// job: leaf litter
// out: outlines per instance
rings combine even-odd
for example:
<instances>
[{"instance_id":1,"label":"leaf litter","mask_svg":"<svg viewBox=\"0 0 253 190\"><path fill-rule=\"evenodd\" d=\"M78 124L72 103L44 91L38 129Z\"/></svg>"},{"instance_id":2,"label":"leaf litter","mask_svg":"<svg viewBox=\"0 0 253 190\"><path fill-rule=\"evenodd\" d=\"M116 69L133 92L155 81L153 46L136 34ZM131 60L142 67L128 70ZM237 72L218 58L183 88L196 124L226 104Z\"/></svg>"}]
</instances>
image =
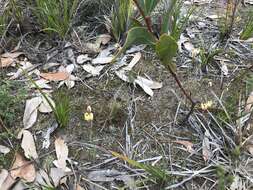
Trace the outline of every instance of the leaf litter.
<instances>
[{"instance_id":1,"label":"leaf litter","mask_svg":"<svg viewBox=\"0 0 253 190\"><path fill-rule=\"evenodd\" d=\"M122 80L128 83L134 84L142 88L145 93L152 97L155 89L161 89L163 85L159 82L154 81L145 73L145 77L137 75L131 76L131 73L135 66L140 62L145 46L134 46L126 51L124 58L118 59L116 64L111 64L114 52L116 48L109 45L112 36L103 33L94 43L87 43L83 45L94 55L86 54L81 54L76 59L71 44L65 47L65 53L68 58L62 63L46 63L43 68L44 70L40 71L36 69L37 65L32 64L28 60L20 62L17 58L24 53L17 54L1 55L1 63L5 62L0 68L7 68L11 66L19 65L17 72L9 73L9 76L14 80L21 78L24 74L23 70L28 71L30 76L36 76L35 83L42 89L54 89L53 82L58 82L58 87L65 85L70 89L74 87L81 69L93 76L101 76L104 72L108 72L107 68ZM38 157L34 140L34 135L27 130L32 130L32 126L34 126L38 116L38 112L45 113L49 113L53 111L43 96L36 94L36 96L26 101L26 105L23 124L25 128L19 133L22 138L21 147L23 148L25 157L21 155L16 155L16 160L13 166L22 163L27 163L30 168L26 168L34 173L32 163L26 159L37 159ZM55 140L56 161L54 160L56 168L50 168L48 172L40 169L36 174L39 179L35 178L39 185L48 185L53 188L62 183L61 180L66 174L68 155L69 150L67 145L60 137ZM126 173L115 170L96 170L89 173L89 180L94 182L117 181L122 181L126 184L135 180ZM208 129L205 129L205 134L201 140L202 156L204 161L207 162L215 156L212 151L212 145L214 138L210 133ZM193 44L191 40L196 37L196 31L186 30L188 35L191 39L184 37L180 38L180 45L186 49L191 57L198 49ZM42 135L44 140L42 148L49 148L50 144L50 137L57 127L57 125L53 125L46 128ZM185 140L176 140L175 143L183 145L189 153L195 152L192 142ZM19 171L13 174L15 178L19 177L29 181L34 180L34 176L29 176L24 172ZM230 73L226 64L220 61L220 70L225 77ZM230 188L235 189L243 185L237 175ZM247 105L245 109L245 113L250 113L252 105L250 94L247 100ZM252 155L251 137L245 144L248 150ZM200 5L210 3L210 1L196 1L190 2ZM128 166L122 164L122 166L132 170L135 175L141 175L138 170L134 170ZM0 175L4 178L8 178L8 171L3 169ZM9 153L8 147L0 147L4 155ZM175 175L183 176L187 175L191 171L187 170ZM210 14L206 16L212 20L219 16ZM138 148L143 141L139 141L133 146ZM50 94L47 95L53 105L54 103ZM206 23L202 22L199 26L207 27ZM198 174L202 174L197 171L193 171L193 175ZM34 90L37 88L31 84L30 88ZM134 116L129 124L133 125ZM127 139L131 147L131 141L133 139ZM6 179L0 181L0 185L3 184ZM159 128L153 127L160 134ZM82 187L77 184L77 189ZM180 53L185 52L181 48ZM129 57L133 58L128 62ZM73 64L66 64L70 61ZM173 171L175 166L172 163ZM15 182L10 181L9 185ZM159 160L164 158L159 156ZM181 113L181 107L178 111ZM122 144L120 148L124 149ZM19 169L12 168L15 171ZM196 119L194 115L192 119Z\"/></svg>"}]
</instances>

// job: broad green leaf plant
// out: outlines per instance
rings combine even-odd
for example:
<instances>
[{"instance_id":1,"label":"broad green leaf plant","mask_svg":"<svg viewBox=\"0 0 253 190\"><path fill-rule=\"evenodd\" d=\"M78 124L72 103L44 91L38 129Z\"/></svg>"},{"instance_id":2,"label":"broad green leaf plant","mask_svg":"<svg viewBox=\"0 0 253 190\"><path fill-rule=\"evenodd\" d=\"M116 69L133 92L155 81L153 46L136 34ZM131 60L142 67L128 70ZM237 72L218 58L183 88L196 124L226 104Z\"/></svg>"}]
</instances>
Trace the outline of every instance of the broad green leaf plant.
<instances>
[{"instance_id":1,"label":"broad green leaf plant","mask_svg":"<svg viewBox=\"0 0 253 190\"><path fill-rule=\"evenodd\" d=\"M155 51L157 56L163 65L167 68L174 78L179 87L182 91L185 96L191 103L191 110L186 118L188 118L194 109L196 103L186 91L182 85L180 81L176 72L176 65L173 61L173 58L176 56L178 49L177 41L179 40L181 32L182 32L188 20L194 9L191 7L185 17L180 16L181 10L182 2L177 0L173 0L170 2L170 6L166 7L166 9L159 18L161 22L161 26L157 27L161 29L158 34L153 31L152 16L153 12L157 7L162 0L133 0L134 3L144 23L140 22L139 26L136 26L129 29L127 37L124 44L122 48L120 48L115 57L114 61L132 45L135 44L145 44L151 47Z\"/></svg>"}]
</instances>

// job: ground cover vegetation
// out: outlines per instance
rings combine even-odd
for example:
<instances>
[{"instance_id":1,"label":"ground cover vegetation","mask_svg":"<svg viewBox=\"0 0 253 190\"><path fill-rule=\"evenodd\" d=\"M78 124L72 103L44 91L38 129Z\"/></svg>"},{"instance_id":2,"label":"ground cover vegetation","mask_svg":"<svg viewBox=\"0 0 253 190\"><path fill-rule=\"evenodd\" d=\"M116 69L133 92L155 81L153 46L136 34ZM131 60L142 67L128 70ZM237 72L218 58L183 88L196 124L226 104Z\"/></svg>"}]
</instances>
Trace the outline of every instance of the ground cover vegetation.
<instances>
[{"instance_id":1,"label":"ground cover vegetation","mask_svg":"<svg viewBox=\"0 0 253 190\"><path fill-rule=\"evenodd\" d=\"M38 0L32 1L2 0L0 6L0 189L6 190L11 189L23 190L28 189L48 190L65 189L81 190L116 189L120 190L153 189L196 189L241 190L253 188L253 122L252 118L253 92L253 9L251 1L231 0L196 0L192 1L170 0Z\"/></svg>"}]
</instances>

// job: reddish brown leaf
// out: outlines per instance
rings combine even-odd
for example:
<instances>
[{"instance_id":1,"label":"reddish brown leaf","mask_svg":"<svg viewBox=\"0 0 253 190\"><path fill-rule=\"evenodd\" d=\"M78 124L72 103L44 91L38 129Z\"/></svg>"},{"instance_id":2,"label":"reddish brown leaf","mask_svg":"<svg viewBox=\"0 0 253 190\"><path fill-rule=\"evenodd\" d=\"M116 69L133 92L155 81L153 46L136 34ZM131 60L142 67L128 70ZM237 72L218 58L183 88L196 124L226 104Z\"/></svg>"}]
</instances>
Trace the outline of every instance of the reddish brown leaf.
<instances>
[{"instance_id":1,"label":"reddish brown leaf","mask_svg":"<svg viewBox=\"0 0 253 190\"><path fill-rule=\"evenodd\" d=\"M192 147L193 147L193 143L188 141L178 140L176 141L172 141L179 144L184 145L189 153L193 153L194 151Z\"/></svg>"},{"instance_id":2,"label":"reddish brown leaf","mask_svg":"<svg viewBox=\"0 0 253 190\"><path fill-rule=\"evenodd\" d=\"M3 68L8 67L12 64L14 63L14 59L10 58L1 58L0 64L0 68Z\"/></svg>"},{"instance_id":3,"label":"reddish brown leaf","mask_svg":"<svg viewBox=\"0 0 253 190\"><path fill-rule=\"evenodd\" d=\"M45 79L47 80L54 81L60 81L68 79L70 76L70 74L66 72L58 72L56 73L41 73L40 76Z\"/></svg>"}]
</instances>

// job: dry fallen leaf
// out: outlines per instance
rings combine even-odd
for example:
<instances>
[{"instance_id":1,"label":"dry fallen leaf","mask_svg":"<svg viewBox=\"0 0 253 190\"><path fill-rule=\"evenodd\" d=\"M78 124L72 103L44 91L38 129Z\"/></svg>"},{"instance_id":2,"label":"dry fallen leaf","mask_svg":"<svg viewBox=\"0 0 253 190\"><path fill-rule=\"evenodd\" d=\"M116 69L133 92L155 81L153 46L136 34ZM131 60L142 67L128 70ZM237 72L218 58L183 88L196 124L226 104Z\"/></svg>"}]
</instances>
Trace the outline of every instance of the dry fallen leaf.
<instances>
[{"instance_id":1,"label":"dry fallen leaf","mask_svg":"<svg viewBox=\"0 0 253 190\"><path fill-rule=\"evenodd\" d=\"M86 52L91 53L99 53L100 51L100 47L97 46L97 44L91 43L87 43L83 44L83 50L84 48Z\"/></svg>"},{"instance_id":2,"label":"dry fallen leaf","mask_svg":"<svg viewBox=\"0 0 253 190\"><path fill-rule=\"evenodd\" d=\"M68 79L70 75L69 74L68 72L58 72L56 73L41 73L40 76L45 79L47 80L54 81L60 81Z\"/></svg>"},{"instance_id":3,"label":"dry fallen leaf","mask_svg":"<svg viewBox=\"0 0 253 190\"><path fill-rule=\"evenodd\" d=\"M224 60L222 60L220 61L221 65L221 70L224 76L227 76L229 73L227 65Z\"/></svg>"},{"instance_id":4,"label":"dry fallen leaf","mask_svg":"<svg viewBox=\"0 0 253 190\"><path fill-rule=\"evenodd\" d=\"M210 135L209 131L206 131L204 137L202 144L202 154L203 158L205 161L209 160L212 154L211 149L210 141L209 139Z\"/></svg>"},{"instance_id":5,"label":"dry fallen leaf","mask_svg":"<svg viewBox=\"0 0 253 190\"><path fill-rule=\"evenodd\" d=\"M78 184L77 183L75 190L84 190L84 188L83 188Z\"/></svg>"},{"instance_id":6,"label":"dry fallen leaf","mask_svg":"<svg viewBox=\"0 0 253 190\"><path fill-rule=\"evenodd\" d=\"M0 146L0 153L6 154L10 152L10 149L8 147L1 145Z\"/></svg>"},{"instance_id":7,"label":"dry fallen leaf","mask_svg":"<svg viewBox=\"0 0 253 190\"><path fill-rule=\"evenodd\" d=\"M96 41L97 48L98 46L99 48L101 44L104 45L108 44L111 39L111 36L108 34L103 34L99 35Z\"/></svg>"},{"instance_id":8,"label":"dry fallen leaf","mask_svg":"<svg viewBox=\"0 0 253 190\"><path fill-rule=\"evenodd\" d=\"M72 74L73 70L75 69L75 65L73 64L69 64L71 65L67 65L66 67L63 66L59 67L59 72L65 72L69 74L69 77L68 78L64 80L59 83L58 88L64 84L70 89L73 87L74 87L75 83L75 81L77 78L73 75Z\"/></svg>"},{"instance_id":9,"label":"dry fallen leaf","mask_svg":"<svg viewBox=\"0 0 253 190\"><path fill-rule=\"evenodd\" d=\"M10 58L15 59L19 57L20 55L24 55L24 53L22 52L14 52L10 53L8 52L3 54L2 53L1 57L6 58Z\"/></svg>"},{"instance_id":10,"label":"dry fallen leaf","mask_svg":"<svg viewBox=\"0 0 253 190\"><path fill-rule=\"evenodd\" d=\"M90 64L86 64L81 67L87 72L93 75L94 76L100 75L100 73L104 67L105 66L97 66L95 67Z\"/></svg>"},{"instance_id":11,"label":"dry fallen leaf","mask_svg":"<svg viewBox=\"0 0 253 190\"><path fill-rule=\"evenodd\" d=\"M9 174L7 170L3 169L2 169L0 173L0 186L1 188L5 180L8 176Z\"/></svg>"},{"instance_id":12,"label":"dry fallen leaf","mask_svg":"<svg viewBox=\"0 0 253 190\"><path fill-rule=\"evenodd\" d=\"M149 79L144 78L144 77L139 76L138 75L136 80L141 81L139 82L143 83L152 89L158 89L162 88L162 83L156 82Z\"/></svg>"},{"instance_id":13,"label":"dry fallen leaf","mask_svg":"<svg viewBox=\"0 0 253 190\"><path fill-rule=\"evenodd\" d=\"M82 64L91 60L93 60L87 55L89 54L84 54L86 55L80 55L78 56L76 61L78 64Z\"/></svg>"},{"instance_id":14,"label":"dry fallen leaf","mask_svg":"<svg viewBox=\"0 0 253 190\"><path fill-rule=\"evenodd\" d=\"M50 178L49 176L44 170L40 169L37 173L35 183L41 186L45 186L52 187L53 189L53 184L52 186Z\"/></svg>"},{"instance_id":15,"label":"dry fallen leaf","mask_svg":"<svg viewBox=\"0 0 253 190\"><path fill-rule=\"evenodd\" d=\"M62 138L57 138L55 141L55 149L57 157L57 160L54 161L54 163L58 169L59 168L62 169L64 172L66 169L66 161L68 158L68 148L66 144Z\"/></svg>"},{"instance_id":16,"label":"dry fallen leaf","mask_svg":"<svg viewBox=\"0 0 253 190\"><path fill-rule=\"evenodd\" d=\"M51 97L48 95L44 95L47 97L47 101L46 98L43 96L41 96L42 100L42 102L39 107L38 110L42 113L49 113L53 111L49 103L48 104L48 100L54 108L55 106L55 104Z\"/></svg>"},{"instance_id":17,"label":"dry fallen leaf","mask_svg":"<svg viewBox=\"0 0 253 190\"><path fill-rule=\"evenodd\" d=\"M63 176L66 176L66 172L59 168L51 168L50 171L50 176L53 181L54 185L54 187L58 187L59 185L60 184L65 183L67 179Z\"/></svg>"},{"instance_id":18,"label":"dry fallen leaf","mask_svg":"<svg viewBox=\"0 0 253 190\"><path fill-rule=\"evenodd\" d=\"M14 184L16 180L12 178L8 171L4 169L2 169L0 173L0 184L1 190L9 190L13 184Z\"/></svg>"},{"instance_id":19,"label":"dry fallen leaf","mask_svg":"<svg viewBox=\"0 0 253 190\"><path fill-rule=\"evenodd\" d=\"M172 141L179 144L184 145L189 153L193 153L194 152L193 147L193 143L188 141L180 140L176 140L178 141Z\"/></svg>"},{"instance_id":20,"label":"dry fallen leaf","mask_svg":"<svg viewBox=\"0 0 253 190\"><path fill-rule=\"evenodd\" d=\"M253 156L253 135L250 136L244 141L243 146L247 149L249 153Z\"/></svg>"},{"instance_id":21,"label":"dry fallen leaf","mask_svg":"<svg viewBox=\"0 0 253 190\"><path fill-rule=\"evenodd\" d=\"M12 177L13 178L15 179L19 177L27 182L32 182L34 181L36 176L36 172L35 169L34 164L29 161L26 160L21 154L17 153L16 152L15 159L15 160L12 166L10 173Z\"/></svg>"},{"instance_id":22,"label":"dry fallen leaf","mask_svg":"<svg viewBox=\"0 0 253 190\"><path fill-rule=\"evenodd\" d=\"M138 76L137 78L133 80L133 82L139 85L144 91L145 92L150 96L152 97L154 93L152 89L160 89L162 87L162 83L157 82L147 79L143 77ZM132 82L126 74L124 70L125 69L121 69L123 70L117 71L114 73L122 80L126 82Z\"/></svg>"},{"instance_id":23,"label":"dry fallen leaf","mask_svg":"<svg viewBox=\"0 0 253 190\"><path fill-rule=\"evenodd\" d=\"M136 64L138 63L141 58L141 53L139 52L137 52L134 56L130 63L125 67L123 69L126 71L131 71Z\"/></svg>"},{"instance_id":24,"label":"dry fallen leaf","mask_svg":"<svg viewBox=\"0 0 253 190\"><path fill-rule=\"evenodd\" d=\"M251 111L252 106L253 102L253 92L251 92L246 102L245 111L246 113L250 113Z\"/></svg>"},{"instance_id":25,"label":"dry fallen leaf","mask_svg":"<svg viewBox=\"0 0 253 190\"><path fill-rule=\"evenodd\" d=\"M19 133L18 137L21 138L19 137L23 136L21 144L21 146L24 151L25 157L29 159L31 158L36 159L38 158L38 154L37 153L35 144L33 136L28 130L23 130Z\"/></svg>"},{"instance_id":26,"label":"dry fallen leaf","mask_svg":"<svg viewBox=\"0 0 253 190\"><path fill-rule=\"evenodd\" d=\"M36 81L33 81L37 84L35 85L38 85L36 86L33 84L32 83L31 88L38 88L36 87L38 86L40 89L49 89L53 88L46 83L49 83L49 81L44 79L40 79Z\"/></svg>"},{"instance_id":27,"label":"dry fallen leaf","mask_svg":"<svg viewBox=\"0 0 253 190\"><path fill-rule=\"evenodd\" d=\"M13 80L18 78L23 75L24 75L25 71L26 73L27 71L29 76L30 75L34 72L28 72L30 71L34 69L35 67L32 63L26 60L24 61L22 61L18 63L22 66L14 73L9 73L9 76L11 76L10 79ZM34 73L36 71L35 69Z\"/></svg>"},{"instance_id":28,"label":"dry fallen leaf","mask_svg":"<svg viewBox=\"0 0 253 190\"><path fill-rule=\"evenodd\" d=\"M17 57L18 57L23 54L25 53L22 52L16 52L12 53L5 53L1 55L0 56L1 57L0 60L0 68L8 67L12 65L14 63L15 63Z\"/></svg>"},{"instance_id":29,"label":"dry fallen leaf","mask_svg":"<svg viewBox=\"0 0 253 190\"><path fill-rule=\"evenodd\" d=\"M98 57L92 60L92 64L107 64L112 62L113 58L114 57Z\"/></svg>"},{"instance_id":30,"label":"dry fallen leaf","mask_svg":"<svg viewBox=\"0 0 253 190\"><path fill-rule=\"evenodd\" d=\"M38 112L37 110L42 101L42 98L40 97L35 97L31 99L26 101L26 105L24 114L23 119L23 124L25 129L27 129L33 126L37 119L37 112Z\"/></svg>"},{"instance_id":31,"label":"dry fallen leaf","mask_svg":"<svg viewBox=\"0 0 253 190\"><path fill-rule=\"evenodd\" d=\"M0 58L0 68L8 67L12 65L15 61L14 59L10 58Z\"/></svg>"}]
</instances>

